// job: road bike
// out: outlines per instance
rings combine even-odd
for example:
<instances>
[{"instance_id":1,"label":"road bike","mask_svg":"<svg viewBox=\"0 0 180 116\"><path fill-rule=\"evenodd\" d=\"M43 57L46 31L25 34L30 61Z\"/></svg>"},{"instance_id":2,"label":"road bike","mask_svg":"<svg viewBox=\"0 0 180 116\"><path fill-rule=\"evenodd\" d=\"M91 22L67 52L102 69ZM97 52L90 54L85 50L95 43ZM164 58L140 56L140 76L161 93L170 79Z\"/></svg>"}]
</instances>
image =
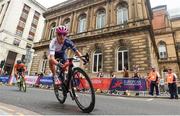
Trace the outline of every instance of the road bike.
<instances>
[{"instance_id":1,"label":"road bike","mask_svg":"<svg viewBox=\"0 0 180 116\"><path fill-rule=\"evenodd\" d=\"M88 113L92 112L95 106L95 94L94 89L92 85L92 83L89 77L84 70L79 67L75 67L73 63L73 61L77 58L68 58L68 62L64 64L60 63L62 61L59 61L59 63L56 67L56 74L57 74L59 79L61 82L62 83L58 86L54 84L54 92L56 97L61 104L63 104L65 101L67 97L67 93L70 93L70 97L75 101L78 106L84 113ZM89 61L89 55L87 54L83 56L80 57L85 58L86 61ZM67 73L65 73L66 71L64 70L68 69ZM86 63L88 62L84 62L84 66ZM54 79L53 77L53 81L54 83Z\"/></svg>"},{"instance_id":2,"label":"road bike","mask_svg":"<svg viewBox=\"0 0 180 116\"><path fill-rule=\"evenodd\" d=\"M20 91L22 91L26 92L26 84L25 80L22 75L22 72L18 72L18 78L20 81L21 82L17 82L17 85Z\"/></svg>"}]
</instances>

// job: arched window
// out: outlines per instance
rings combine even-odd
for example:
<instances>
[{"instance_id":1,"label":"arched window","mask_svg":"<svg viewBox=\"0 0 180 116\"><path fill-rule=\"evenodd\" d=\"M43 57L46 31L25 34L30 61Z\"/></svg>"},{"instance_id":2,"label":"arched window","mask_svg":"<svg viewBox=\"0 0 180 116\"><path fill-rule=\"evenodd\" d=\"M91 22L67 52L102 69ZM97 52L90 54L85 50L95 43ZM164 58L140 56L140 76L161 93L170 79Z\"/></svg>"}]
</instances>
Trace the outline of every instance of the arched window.
<instances>
[{"instance_id":1,"label":"arched window","mask_svg":"<svg viewBox=\"0 0 180 116\"><path fill-rule=\"evenodd\" d=\"M166 46L165 42L162 42L162 40L159 44L158 49L159 53L159 57L162 59L167 58L167 55Z\"/></svg>"},{"instance_id":2,"label":"arched window","mask_svg":"<svg viewBox=\"0 0 180 116\"><path fill-rule=\"evenodd\" d=\"M105 27L106 13L104 9L99 10L97 11L96 24L96 29L102 28Z\"/></svg>"},{"instance_id":3,"label":"arched window","mask_svg":"<svg viewBox=\"0 0 180 116\"><path fill-rule=\"evenodd\" d=\"M124 22L128 21L128 4L125 2L121 3L119 6L118 4L117 11L117 24L124 24Z\"/></svg>"},{"instance_id":4,"label":"arched window","mask_svg":"<svg viewBox=\"0 0 180 116\"><path fill-rule=\"evenodd\" d=\"M55 36L55 29L56 23L52 23L50 28L51 30L50 29L50 34L49 38L50 40L54 38Z\"/></svg>"},{"instance_id":5,"label":"arched window","mask_svg":"<svg viewBox=\"0 0 180 116\"><path fill-rule=\"evenodd\" d=\"M80 33L85 31L86 29L86 14L83 14L82 16L81 14L78 20L78 32Z\"/></svg>"},{"instance_id":6,"label":"arched window","mask_svg":"<svg viewBox=\"0 0 180 116\"><path fill-rule=\"evenodd\" d=\"M128 50L123 50L120 48L118 49L117 58L117 71L122 71L126 66L127 71L129 68L128 69L129 66L129 62L128 61L129 57L128 54Z\"/></svg>"},{"instance_id":7,"label":"arched window","mask_svg":"<svg viewBox=\"0 0 180 116\"><path fill-rule=\"evenodd\" d=\"M100 49L98 49L94 52L93 57L93 72L99 72L102 68L102 53Z\"/></svg>"},{"instance_id":8,"label":"arched window","mask_svg":"<svg viewBox=\"0 0 180 116\"><path fill-rule=\"evenodd\" d=\"M64 27L65 25L69 30L70 28L70 18L66 18L68 19L65 19L63 25L64 23Z\"/></svg>"}]
</instances>

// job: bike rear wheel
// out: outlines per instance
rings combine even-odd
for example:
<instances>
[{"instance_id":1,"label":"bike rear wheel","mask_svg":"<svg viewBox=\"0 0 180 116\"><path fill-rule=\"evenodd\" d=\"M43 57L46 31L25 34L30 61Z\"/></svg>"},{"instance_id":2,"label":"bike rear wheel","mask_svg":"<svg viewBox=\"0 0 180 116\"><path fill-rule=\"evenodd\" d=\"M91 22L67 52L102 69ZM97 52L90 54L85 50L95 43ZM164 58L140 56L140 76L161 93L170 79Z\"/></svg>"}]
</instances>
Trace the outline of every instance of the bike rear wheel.
<instances>
[{"instance_id":1,"label":"bike rear wheel","mask_svg":"<svg viewBox=\"0 0 180 116\"><path fill-rule=\"evenodd\" d=\"M67 93L66 93L64 84L62 82L61 84L57 86L56 84L55 86L54 79L53 77L54 88L54 92L56 97L58 101L62 104L64 103L67 97Z\"/></svg>"},{"instance_id":2,"label":"bike rear wheel","mask_svg":"<svg viewBox=\"0 0 180 116\"><path fill-rule=\"evenodd\" d=\"M73 69L73 73L72 75L73 77L71 83L72 93L76 103L81 110L86 113L91 113L95 106L95 94L91 81L89 77L81 68L77 67Z\"/></svg>"}]
</instances>

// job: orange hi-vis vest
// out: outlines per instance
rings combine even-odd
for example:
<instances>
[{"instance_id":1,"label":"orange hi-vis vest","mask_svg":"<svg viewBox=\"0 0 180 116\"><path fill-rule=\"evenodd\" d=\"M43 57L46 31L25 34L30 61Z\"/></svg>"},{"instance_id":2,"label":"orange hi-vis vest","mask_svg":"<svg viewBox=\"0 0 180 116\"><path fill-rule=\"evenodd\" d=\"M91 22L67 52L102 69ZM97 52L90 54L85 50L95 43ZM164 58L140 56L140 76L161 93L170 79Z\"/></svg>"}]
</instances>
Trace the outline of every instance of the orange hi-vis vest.
<instances>
[{"instance_id":1,"label":"orange hi-vis vest","mask_svg":"<svg viewBox=\"0 0 180 116\"><path fill-rule=\"evenodd\" d=\"M168 74L167 77L167 83L173 83L174 79L174 75L171 73L172 74Z\"/></svg>"},{"instance_id":2,"label":"orange hi-vis vest","mask_svg":"<svg viewBox=\"0 0 180 116\"><path fill-rule=\"evenodd\" d=\"M152 81L156 81L157 76L157 72L156 71L154 72L150 72L149 77L151 78L148 78Z\"/></svg>"}]
</instances>

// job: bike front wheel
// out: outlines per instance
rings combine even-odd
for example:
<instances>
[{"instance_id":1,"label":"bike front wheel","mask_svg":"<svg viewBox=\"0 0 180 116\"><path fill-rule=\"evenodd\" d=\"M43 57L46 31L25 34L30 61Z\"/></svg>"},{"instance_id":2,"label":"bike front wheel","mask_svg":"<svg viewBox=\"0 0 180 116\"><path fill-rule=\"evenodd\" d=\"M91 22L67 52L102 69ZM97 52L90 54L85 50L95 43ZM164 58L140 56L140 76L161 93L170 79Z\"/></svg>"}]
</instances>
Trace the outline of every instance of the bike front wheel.
<instances>
[{"instance_id":1,"label":"bike front wheel","mask_svg":"<svg viewBox=\"0 0 180 116\"><path fill-rule=\"evenodd\" d=\"M71 83L72 93L76 103L81 110L86 113L88 113L92 112L95 106L95 94L91 81L89 77L81 68L77 67L73 69L72 77L73 76Z\"/></svg>"},{"instance_id":2,"label":"bike front wheel","mask_svg":"<svg viewBox=\"0 0 180 116\"><path fill-rule=\"evenodd\" d=\"M25 93L26 91L26 83L24 78L22 78L21 81L21 89L22 87L21 91L22 89Z\"/></svg>"},{"instance_id":3,"label":"bike front wheel","mask_svg":"<svg viewBox=\"0 0 180 116\"><path fill-rule=\"evenodd\" d=\"M58 101L62 104L64 103L67 97L67 94L65 90L65 86L64 86L62 82L62 84L57 86L56 84L55 86L55 82L54 85L54 92L56 97ZM54 78L53 77L53 82L54 82Z\"/></svg>"}]
</instances>

